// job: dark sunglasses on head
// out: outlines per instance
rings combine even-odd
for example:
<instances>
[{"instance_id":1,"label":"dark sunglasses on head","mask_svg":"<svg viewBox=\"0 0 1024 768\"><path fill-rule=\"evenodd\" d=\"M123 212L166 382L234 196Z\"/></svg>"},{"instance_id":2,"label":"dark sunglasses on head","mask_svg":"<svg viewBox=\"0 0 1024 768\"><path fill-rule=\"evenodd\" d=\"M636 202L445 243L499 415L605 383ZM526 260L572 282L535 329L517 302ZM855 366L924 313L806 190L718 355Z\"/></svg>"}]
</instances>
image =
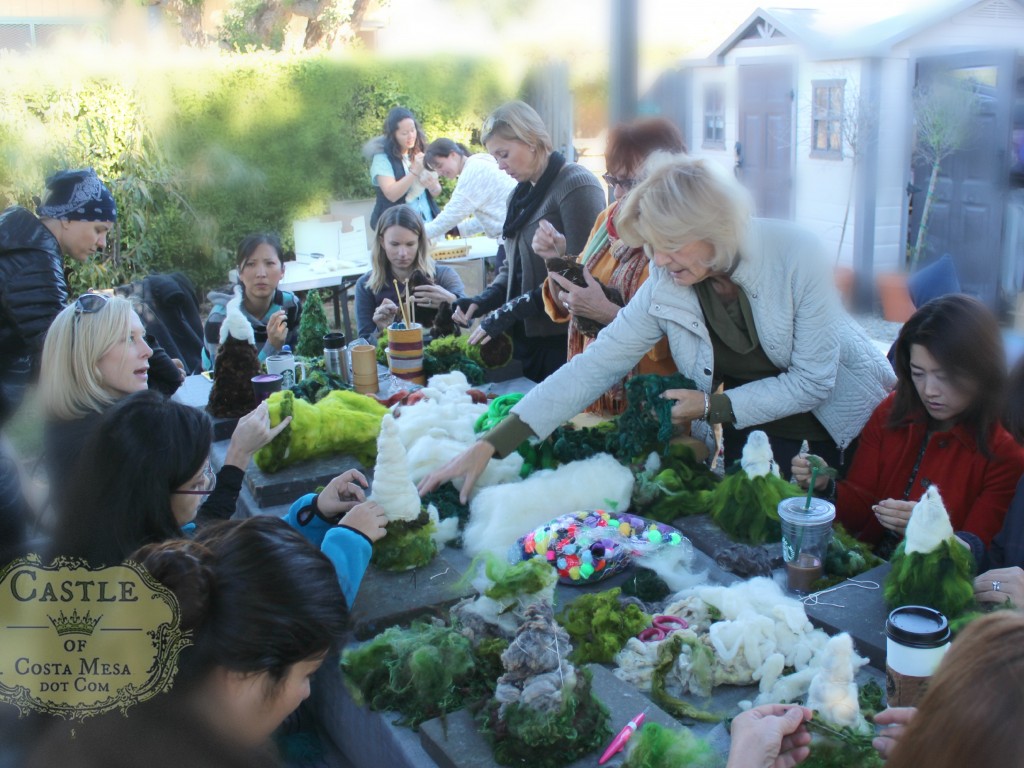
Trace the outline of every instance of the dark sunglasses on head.
<instances>
[{"instance_id":1,"label":"dark sunglasses on head","mask_svg":"<svg viewBox=\"0 0 1024 768\"><path fill-rule=\"evenodd\" d=\"M609 187L621 186L625 190L629 190L636 185L637 181L636 179L624 178L619 178L607 173L602 177Z\"/></svg>"},{"instance_id":2,"label":"dark sunglasses on head","mask_svg":"<svg viewBox=\"0 0 1024 768\"><path fill-rule=\"evenodd\" d=\"M96 313L102 309L110 299L105 294L88 293L79 297L75 302L75 315Z\"/></svg>"}]
</instances>

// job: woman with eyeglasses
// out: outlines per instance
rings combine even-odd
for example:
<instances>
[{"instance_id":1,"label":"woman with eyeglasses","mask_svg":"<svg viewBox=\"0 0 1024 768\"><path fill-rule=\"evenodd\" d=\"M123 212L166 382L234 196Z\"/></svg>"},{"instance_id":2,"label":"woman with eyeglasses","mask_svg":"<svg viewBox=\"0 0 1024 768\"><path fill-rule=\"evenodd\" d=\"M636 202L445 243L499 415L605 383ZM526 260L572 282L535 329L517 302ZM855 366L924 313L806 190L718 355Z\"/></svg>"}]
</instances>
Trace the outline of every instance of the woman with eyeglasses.
<instances>
[{"instance_id":1,"label":"woman with eyeglasses","mask_svg":"<svg viewBox=\"0 0 1024 768\"><path fill-rule=\"evenodd\" d=\"M814 452L839 469L868 419L896 381L892 369L861 328L843 309L832 281L830 264L814 236L788 222L752 218L750 197L738 182L711 161L656 152L646 163L642 181L627 195L613 222L625 244L644 248L652 262L650 278L585 351L526 395L504 421L474 445L420 483L422 493L451 478L466 477L461 493L465 499L492 455L504 455L530 436L545 437L619 380L665 335L674 363L697 388L665 391L664 397L673 401L672 420L704 443L713 457L717 451L714 425L722 425L727 466L740 457L749 433L757 428L768 434L777 464L788 467L806 438Z\"/></svg>"},{"instance_id":2,"label":"woman with eyeglasses","mask_svg":"<svg viewBox=\"0 0 1024 768\"><path fill-rule=\"evenodd\" d=\"M518 183L509 198L502 230L506 259L492 283L479 295L459 300L452 319L466 327L475 319L491 312L469 338L470 343L485 343L492 337L510 330L513 341L513 355L522 362L525 377L540 382L563 365L566 358L566 324L554 321L545 314L540 292L547 274L544 260L532 248L534 234L545 220L565 234L568 252L580 253L598 215L605 206L604 195L597 178L586 168L569 161L553 148L552 140L540 116L526 103L515 101L502 105L484 121L480 139L497 164Z\"/></svg>"},{"instance_id":3,"label":"woman with eyeglasses","mask_svg":"<svg viewBox=\"0 0 1024 768\"><path fill-rule=\"evenodd\" d=\"M140 546L193 534L195 528L214 521L201 504L203 499L217 492L217 482L209 463L213 424L205 411L173 401L157 393L143 391L127 396L106 411L90 437L83 443L80 457L71 470L68 501L59 511L59 524L55 537L55 554L84 558L93 566L119 564ZM371 553L371 543L385 534L386 517L377 503L365 501L366 478L354 469L335 477L320 494L305 494L293 504L285 520L325 553L336 566L338 579L347 600L352 603Z\"/></svg>"},{"instance_id":4,"label":"woman with eyeglasses","mask_svg":"<svg viewBox=\"0 0 1024 768\"><path fill-rule=\"evenodd\" d=\"M45 460L50 483L50 497L57 510L63 504L68 472L105 411L127 396L147 389L153 359L152 350L146 341L141 320L127 299L99 294L85 294L58 314L45 339L41 369L40 399L46 422L44 429ZM271 429L265 404L241 419L232 436L224 466L220 473L220 490L208 500L205 507L211 517L227 518L233 514L244 474L254 453L273 438L281 428Z\"/></svg>"},{"instance_id":5,"label":"woman with eyeglasses","mask_svg":"<svg viewBox=\"0 0 1024 768\"><path fill-rule=\"evenodd\" d=\"M568 360L579 354L598 336L593 326L605 327L613 321L621 309L637 292L649 276L650 263L642 247L632 247L622 242L614 225L614 216L626 196L636 183L646 157L656 151L686 153L685 143L679 129L664 117L639 119L613 127L608 136L605 155L607 170L604 178L616 200L599 215L588 241L578 255L570 254L584 269L585 287L577 286L557 272L550 272L544 290L544 306L549 317L556 322L568 324ZM642 374L670 375L678 370L670 355L667 337L662 337L637 364L627 376ZM567 257L565 236L544 220L533 238L532 249L544 259ZM614 385L587 409L593 412L604 414L620 414L626 406L623 380ZM607 286L618 292L622 304L610 300L602 286ZM579 318L590 321L585 332L580 328Z\"/></svg>"}]
</instances>

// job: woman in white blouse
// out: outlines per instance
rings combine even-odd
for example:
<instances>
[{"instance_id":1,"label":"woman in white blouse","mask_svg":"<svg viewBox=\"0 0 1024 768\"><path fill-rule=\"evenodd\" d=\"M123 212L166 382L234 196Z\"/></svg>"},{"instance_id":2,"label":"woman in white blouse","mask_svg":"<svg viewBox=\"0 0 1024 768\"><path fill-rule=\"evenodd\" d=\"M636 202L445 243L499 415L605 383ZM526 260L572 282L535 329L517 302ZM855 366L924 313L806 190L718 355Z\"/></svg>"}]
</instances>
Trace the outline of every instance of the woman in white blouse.
<instances>
[{"instance_id":1,"label":"woman in white blouse","mask_svg":"<svg viewBox=\"0 0 1024 768\"><path fill-rule=\"evenodd\" d=\"M426 234L431 239L437 239L456 226L461 236L483 233L489 237L500 238L508 209L507 198L516 185L516 180L498 168L496 160L487 153L470 154L466 147L447 138L441 138L430 143L424 154L424 166L447 178L457 179L457 184L447 204L437 216L426 224Z\"/></svg>"}]
</instances>

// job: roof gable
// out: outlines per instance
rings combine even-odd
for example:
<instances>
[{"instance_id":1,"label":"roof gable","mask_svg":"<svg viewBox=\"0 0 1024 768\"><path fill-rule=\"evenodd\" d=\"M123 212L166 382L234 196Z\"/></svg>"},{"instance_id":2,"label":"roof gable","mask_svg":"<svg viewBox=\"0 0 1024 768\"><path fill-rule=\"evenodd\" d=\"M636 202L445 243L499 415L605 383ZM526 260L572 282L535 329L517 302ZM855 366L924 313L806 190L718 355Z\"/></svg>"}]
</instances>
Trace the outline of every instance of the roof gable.
<instances>
[{"instance_id":1,"label":"roof gable","mask_svg":"<svg viewBox=\"0 0 1024 768\"><path fill-rule=\"evenodd\" d=\"M726 54L737 46L776 45L784 41L798 45L814 59L832 59L884 55L897 44L931 27L958 16L997 24L1024 16L1024 0L942 0L933 3L925 1L895 14L892 9L876 10L873 17L861 8L849 6L827 10L800 8L758 8L709 56L710 61L721 64Z\"/></svg>"}]
</instances>

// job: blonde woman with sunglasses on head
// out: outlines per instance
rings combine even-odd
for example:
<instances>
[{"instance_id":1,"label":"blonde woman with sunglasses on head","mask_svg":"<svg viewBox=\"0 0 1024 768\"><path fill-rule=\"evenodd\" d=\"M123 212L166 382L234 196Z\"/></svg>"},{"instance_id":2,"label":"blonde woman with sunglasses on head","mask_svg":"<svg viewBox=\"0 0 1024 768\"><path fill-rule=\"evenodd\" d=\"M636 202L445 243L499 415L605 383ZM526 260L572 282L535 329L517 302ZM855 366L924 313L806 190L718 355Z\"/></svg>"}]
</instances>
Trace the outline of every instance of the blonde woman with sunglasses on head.
<instances>
[{"instance_id":1,"label":"blonde woman with sunglasses on head","mask_svg":"<svg viewBox=\"0 0 1024 768\"><path fill-rule=\"evenodd\" d=\"M146 339L141 320L128 300L99 294L84 294L58 314L46 336L41 369L40 398L46 421L44 432L45 461L50 482L50 498L57 509L63 504L63 491L68 473L103 413L125 397L148 388L155 354ZM218 488L204 506L212 517L225 518L233 515L244 472L254 453L273 438L282 427L271 428L265 404L241 419L233 434L224 465L218 476Z\"/></svg>"}]
</instances>

